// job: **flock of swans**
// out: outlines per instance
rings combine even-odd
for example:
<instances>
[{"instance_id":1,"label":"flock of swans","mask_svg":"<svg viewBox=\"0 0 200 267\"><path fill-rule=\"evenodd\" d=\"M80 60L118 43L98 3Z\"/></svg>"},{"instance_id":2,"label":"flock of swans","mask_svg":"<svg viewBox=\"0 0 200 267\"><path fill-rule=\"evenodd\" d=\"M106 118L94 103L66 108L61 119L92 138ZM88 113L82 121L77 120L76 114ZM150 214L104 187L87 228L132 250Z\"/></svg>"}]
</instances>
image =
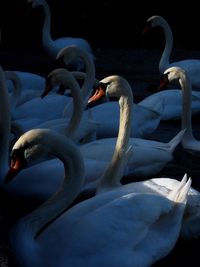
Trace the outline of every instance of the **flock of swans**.
<instances>
[{"instance_id":1,"label":"flock of swans","mask_svg":"<svg viewBox=\"0 0 200 267\"><path fill-rule=\"evenodd\" d=\"M42 42L45 50L56 60L63 60L66 67L53 69L45 78L33 73L5 70L0 65L0 183L1 191L9 200L10 226L6 229L3 220L0 227L8 232L10 246L16 266L23 267L50 267L79 266L98 267L102 266L117 267L149 267L170 253L174 248L179 237L188 240L200 237L200 192L191 187L192 179L186 172L181 180L170 177L150 178L159 173L173 158L173 154L177 146L181 143L182 149L199 156L200 142L194 137L192 129L192 115L200 111L199 77L200 67L200 60L187 60L170 63L169 57L173 46L172 32L166 20L159 16L153 16L147 20L147 29L158 26L165 32L166 44L158 69L163 77L161 87L177 81L181 88L168 89L155 93L139 102L134 103L134 89L124 77L115 74L105 77L99 81L96 79L95 62L91 47L86 40L79 38L67 38L52 40L50 32L50 8L45 0L27 0L33 7L42 6L44 13L44 23L42 33ZM181 119L181 128L167 143L147 138L159 127L161 120L174 120ZM133 177L131 182L123 184L121 179L127 175ZM88 194L84 200L77 200L81 194ZM142 181L134 181L134 177L140 178ZM74 65L74 71L70 70Z\"/></svg>"}]
</instances>

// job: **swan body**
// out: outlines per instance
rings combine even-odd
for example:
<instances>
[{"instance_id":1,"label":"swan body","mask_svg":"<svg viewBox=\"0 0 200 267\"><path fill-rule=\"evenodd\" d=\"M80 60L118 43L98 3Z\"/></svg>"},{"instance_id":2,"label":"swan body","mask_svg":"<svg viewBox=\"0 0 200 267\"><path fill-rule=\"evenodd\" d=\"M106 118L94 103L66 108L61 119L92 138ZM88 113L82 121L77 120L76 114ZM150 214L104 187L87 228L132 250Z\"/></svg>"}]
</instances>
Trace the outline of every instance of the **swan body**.
<instances>
[{"instance_id":1,"label":"swan body","mask_svg":"<svg viewBox=\"0 0 200 267\"><path fill-rule=\"evenodd\" d=\"M173 81L178 81L181 87L182 91L182 115L181 119L182 129L186 129L185 133L182 140L182 144L183 148L198 156L200 155L200 141L196 139L193 135L192 128L192 113L191 108L192 90L190 78L189 74L185 71L179 67L172 67L167 69L164 73L164 77L165 79L164 83L169 83Z\"/></svg>"},{"instance_id":2,"label":"swan body","mask_svg":"<svg viewBox=\"0 0 200 267\"><path fill-rule=\"evenodd\" d=\"M161 114L161 120L174 120L179 119L181 118L182 110L182 93L180 89L167 89L169 90L165 90L157 92L145 98L141 101L138 104L150 109L154 107L159 101L163 101L163 111ZM192 114L196 114L196 113L200 112L200 92L198 91L192 91L192 107L191 105L192 110Z\"/></svg>"},{"instance_id":3,"label":"swan body","mask_svg":"<svg viewBox=\"0 0 200 267\"><path fill-rule=\"evenodd\" d=\"M12 151L10 170L6 176L5 181L7 182L11 179L26 165L35 160L35 147L40 148L40 154L51 153L63 162L65 170L64 181L54 195L41 206L21 219L15 224L10 233L10 241L16 262L20 267L45 266L53 267L74 266L109 266L113 267L124 266L128 267L133 266L147 267L167 255L175 245L180 232L189 189L192 181L185 178L167 195L144 193L127 193L122 186L119 190L106 192L80 203L65 211L75 198L80 190L84 180L84 163L80 153L75 145L67 138L51 130L34 129L24 134L15 144ZM163 238L163 233L167 234L167 238Z\"/></svg>"},{"instance_id":4,"label":"swan body","mask_svg":"<svg viewBox=\"0 0 200 267\"><path fill-rule=\"evenodd\" d=\"M160 74L163 74L166 69L170 67L175 66L179 67L183 69L187 72L190 77L191 83L193 89L199 90L200 86L200 60L198 59L187 59L179 61L174 62L170 62L170 56L172 51L173 45L173 35L170 27L168 23L163 17L159 16L153 16L149 18L148 17L147 24L148 22L147 28L154 27L158 27L158 26L162 28L164 33L166 42L164 50L160 60L159 66L159 70Z\"/></svg>"},{"instance_id":5,"label":"swan body","mask_svg":"<svg viewBox=\"0 0 200 267\"><path fill-rule=\"evenodd\" d=\"M33 98L41 96L42 91L40 90L32 89L26 90L28 89L23 89L21 80L20 79L17 73L18 72L10 71L5 71L7 86L8 90L10 94L11 108L13 113L16 108L16 107L28 101L33 99ZM8 86L11 84L13 86ZM43 85L45 86L45 82Z\"/></svg>"},{"instance_id":6,"label":"swan body","mask_svg":"<svg viewBox=\"0 0 200 267\"><path fill-rule=\"evenodd\" d=\"M26 91L27 90L36 91L37 93L37 90L42 92L45 86L45 78L42 76L35 73L26 72L22 71L13 71L17 76L19 79L21 84L21 88L22 92ZM13 82L7 81L7 85L9 92L14 90Z\"/></svg>"},{"instance_id":7,"label":"swan body","mask_svg":"<svg viewBox=\"0 0 200 267\"><path fill-rule=\"evenodd\" d=\"M161 101L156 103L156 105L152 108L146 107L139 104L134 103L133 110L134 116L133 114L134 119L132 120L131 127L131 137L147 137L154 132L158 126L160 122L163 107L163 103ZM97 139L102 138L106 138L113 137L117 136L118 132L119 124L119 106L117 101L109 101L111 102L106 102L90 108L92 112L93 119L100 124L97 130ZM111 119L109 121L105 120L105 116Z\"/></svg>"},{"instance_id":8,"label":"swan body","mask_svg":"<svg viewBox=\"0 0 200 267\"><path fill-rule=\"evenodd\" d=\"M51 36L51 31L50 33L51 27L51 15L49 6L45 0L27 0L28 3L32 3L32 7L34 8L38 6L42 6L44 13L44 22L42 32L42 43L45 50L53 59L56 59L57 53L64 47L71 45L76 45L83 49L86 53L87 52L93 62L95 58L92 52L92 49L90 45L86 40L82 38L64 37L53 40ZM83 68L83 62L79 60L75 62L78 71L79 70Z\"/></svg>"},{"instance_id":9,"label":"swan body","mask_svg":"<svg viewBox=\"0 0 200 267\"><path fill-rule=\"evenodd\" d=\"M61 118L63 114L63 111L66 105L66 101L65 97L59 95L55 95L53 94L48 96L47 95L46 99L41 99L41 97L37 97L24 103L16 108L13 113L12 120L21 127L21 131L24 132L34 127L39 124L48 120L59 118Z\"/></svg>"}]
</instances>

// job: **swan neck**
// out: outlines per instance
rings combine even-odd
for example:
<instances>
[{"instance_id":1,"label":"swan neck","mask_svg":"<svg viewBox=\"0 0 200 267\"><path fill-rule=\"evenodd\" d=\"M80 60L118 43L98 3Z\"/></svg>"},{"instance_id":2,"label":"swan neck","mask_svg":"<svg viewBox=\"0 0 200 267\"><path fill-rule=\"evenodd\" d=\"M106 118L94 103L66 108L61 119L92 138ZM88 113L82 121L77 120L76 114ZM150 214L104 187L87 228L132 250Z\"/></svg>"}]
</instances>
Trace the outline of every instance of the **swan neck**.
<instances>
[{"instance_id":1,"label":"swan neck","mask_svg":"<svg viewBox=\"0 0 200 267\"><path fill-rule=\"evenodd\" d=\"M192 119L191 107L192 89L190 81L188 76L182 76L179 81L180 84L182 89L182 119L181 123L182 125L182 129L185 129L186 127L186 131L184 135L183 140L189 138L194 138L192 132L192 124L191 117Z\"/></svg>"},{"instance_id":2,"label":"swan neck","mask_svg":"<svg viewBox=\"0 0 200 267\"><path fill-rule=\"evenodd\" d=\"M163 20L161 27L163 28L165 39L165 45L159 64L159 70L162 75L167 68L170 63L169 63L173 45L173 35L170 27L167 22L164 22Z\"/></svg>"},{"instance_id":3,"label":"swan neck","mask_svg":"<svg viewBox=\"0 0 200 267\"><path fill-rule=\"evenodd\" d=\"M74 138L79 127L83 112L84 108L84 104L80 90L81 90L79 85L78 83L72 75L72 79L64 80L63 82L66 87L67 84L71 90L73 101L73 109L71 117L66 129L66 135L71 138L73 139Z\"/></svg>"},{"instance_id":4,"label":"swan neck","mask_svg":"<svg viewBox=\"0 0 200 267\"><path fill-rule=\"evenodd\" d=\"M123 96L119 99L120 113L120 118L118 135L115 148L112 159L110 163L103 174L101 178L98 186L97 193L104 191L105 191L105 188L113 188L113 187L121 185L120 181L123 175L126 162L127 153L128 147L131 128L132 116L133 100L132 91L129 96Z\"/></svg>"},{"instance_id":5,"label":"swan neck","mask_svg":"<svg viewBox=\"0 0 200 267\"><path fill-rule=\"evenodd\" d=\"M45 1L42 5L43 10L44 14L44 22L42 32L42 42L44 47L51 45L48 43L51 42L52 42L51 33L51 14L49 6Z\"/></svg>"},{"instance_id":6,"label":"swan neck","mask_svg":"<svg viewBox=\"0 0 200 267\"><path fill-rule=\"evenodd\" d=\"M84 51L80 50L78 50L76 54L76 57L80 57L83 61L85 65L86 72L86 76L84 80L83 84L81 88L81 93L84 103L88 103L87 102L91 94L95 80L95 67L93 62L89 55L89 54ZM63 116L67 116L68 113L69 115L72 109L72 103L70 103L65 109L63 113Z\"/></svg>"},{"instance_id":7,"label":"swan neck","mask_svg":"<svg viewBox=\"0 0 200 267\"><path fill-rule=\"evenodd\" d=\"M0 174L1 176L0 178L2 182L2 180L8 170L9 146L11 127L10 106L9 100L8 89L7 90L5 75L3 70L0 66L0 97L1 101L0 110L0 136L0 154L1 152L0 159Z\"/></svg>"},{"instance_id":8,"label":"swan neck","mask_svg":"<svg viewBox=\"0 0 200 267\"><path fill-rule=\"evenodd\" d=\"M37 209L23 219L23 224L27 227L24 227L28 232L32 239L36 239L39 234L43 231L45 231L45 228L55 219L65 211L77 196L80 191L84 181L84 165L83 160L80 153L77 149L75 144L70 140L66 139L65 141L66 137L59 135L59 138L48 140L52 144L51 147L53 154L59 158L64 164L65 174L63 182L57 192L42 205Z\"/></svg>"}]
</instances>

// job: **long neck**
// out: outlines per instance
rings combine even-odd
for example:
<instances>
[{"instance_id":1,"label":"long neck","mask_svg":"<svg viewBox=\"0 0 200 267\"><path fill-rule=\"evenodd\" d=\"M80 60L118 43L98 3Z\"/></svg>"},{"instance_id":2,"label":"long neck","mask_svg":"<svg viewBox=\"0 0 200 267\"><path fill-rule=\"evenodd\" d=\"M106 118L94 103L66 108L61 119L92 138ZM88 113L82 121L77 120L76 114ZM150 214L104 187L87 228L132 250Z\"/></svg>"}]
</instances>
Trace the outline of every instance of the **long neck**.
<instances>
[{"instance_id":1,"label":"long neck","mask_svg":"<svg viewBox=\"0 0 200 267\"><path fill-rule=\"evenodd\" d=\"M0 180L1 182L3 178L8 170L8 165L9 141L11 126L10 109L9 98L7 89L6 84L4 72L2 68L0 66L0 98L1 102L0 109Z\"/></svg>"},{"instance_id":2,"label":"long neck","mask_svg":"<svg viewBox=\"0 0 200 267\"><path fill-rule=\"evenodd\" d=\"M163 29L165 37L165 45L164 50L161 57L159 65L159 70L161 74L163 74L165 70L168 66L169 65L170 57L172 51L173 43L173 37L171 29L168 24L168 23L163 21L161 25L160 25Z\"/></svg>"},{"instance_id":3,"label":"long neck","mask_svg":"<svg viewBox=\"0 0 200 267\"><path fill-rule=\"evenodd\" d=\"M100 179L97 189L97 193L101 192L110 188L121 185L120 181L123 175L127 154L128 149L128 145L131 127L132 116L133 98L131 93L130 95L126 96L122 96L119 101L120 109L120 117L119 130L115 148L112 159L101 178Z\"/></svg>"},{"instance_id":4,"label":"long neck","mask_svg":"<svg viewBox=\"0 0 200 267\"><path fill-rule=\"evenodd\" d=\"M49 6L45 1L43 4L42 2L42 6L44 13L44 22L42 32L42 42L44 47L45 47L49 46L52 41L51 34L51 15Z\"/></svg>"},{"instance_id":5,"label":"long neck","mask_svg":"<svg viewBox=\"0 0 200 267\"><path fill-rule=\"evenodd\" d=\"M49 223L55 219L66 210L76 197L80 191L84 180L84 163L80 153L77 149L76 145L70 140L63 136L61 136L58 138L47 139L51 146L54 156L56 156L63 162L65 170L65 175L64 180L61 186L57 192L53 196L37 209L23 219L20 223L23 227L22 227L29 235L31 239L36 239L40 232L45 230Z\"/></svg>"},{"instance_id":6,"label":"long neck","mask_svg":"<svg viewBox=\"0 0 200 267\"><path fill-rule=\"evenodd\" d=\"M80 90L80 87L78 83L74 78L73 76L69 76L73 78L71 79L66 79L67 77L66 75L65 78L63 80L63 84L70 87L73 99L73 111L69 122L66 128L66 135L71 138L73 139L75 136L79 126L82 116L84 108L84 104Z\"/></svg>"},{"instance_id":7,"label":"long neck","mask_svg":"<svg viewBox=\"0 0 200 267\"><path fill-rule=\"evenodd\" d=\"M86 76L84 80L84 82L81 89L82 98L83 98L85 104L86 104L92 91L94 83L95 83L95 67L93 62L89 55L84 52L85 51L78 50L78 53L77 51L76 56L81 58L84 61L86 70ZM72 103L65 108L65 109L63 113L63 116L68 116L66 115L70 114L70 110L72 110Z\"/></svg>"},{"instance_id":8,"label":"long neck","mask_svg":"<svg viewBox=\"0 0 200 267\"><path fill-rule=\"evenodd\" d=\"M11 71L5 71L5 76L7 80L11 80L13 84L14 89L11 95L11 113L14 113L15 109L17 106L20 100L22 92L22 88L20 79L19 78L15 72Z\"/></svg>"},{"instance_id":9,"label":"long neck","mask_svg":"<svg viewBox=\"0 0 200 267\"><path fill-rule=\"evenodd\" d=\"M194 138L192 132L192 122L191 120L192 116L191 109L191 105L192 91L191 84L189 80L188 76L183 76L183 74L179 80L180 86L181 84L182 92L182 129L185 129L186 127L186 131L182 140L184 143L184 140L190 140Z\"/></svg>"}]
</instances>

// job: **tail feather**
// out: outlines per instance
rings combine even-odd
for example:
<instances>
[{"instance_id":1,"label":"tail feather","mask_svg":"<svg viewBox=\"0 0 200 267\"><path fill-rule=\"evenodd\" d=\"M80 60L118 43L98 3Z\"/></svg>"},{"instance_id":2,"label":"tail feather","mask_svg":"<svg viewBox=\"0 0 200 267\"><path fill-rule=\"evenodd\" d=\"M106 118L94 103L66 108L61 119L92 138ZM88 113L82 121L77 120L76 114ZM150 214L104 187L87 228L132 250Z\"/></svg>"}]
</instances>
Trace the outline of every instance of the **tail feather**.
<instances>
[{"instance_id":1,"label":"tail feather","mask_svg":"<svg viewBox=\"0 0 200 267\"><path fill-rule=\"evenodd\" d=\"M168 198L172 200L173 201L181 203L186 203L187 197L187 195L191 186L192 181L190 177L187 180L187 174L185 174L182 179L178 185L174 190L169 193Z\"/></svg>"},{"instance_id":2,"label":"tail feather","mask_svg":"<svg viewBox=\"0 0 200 267\"><path fill-rule=\"evenodd\" d=\"M180 133L179 131L177 135L168 142L169 147L171 152L173 152L178 144L181 142L186 130L187 129L184 129L180 131Z\"/></svg>"}]
</instances>

